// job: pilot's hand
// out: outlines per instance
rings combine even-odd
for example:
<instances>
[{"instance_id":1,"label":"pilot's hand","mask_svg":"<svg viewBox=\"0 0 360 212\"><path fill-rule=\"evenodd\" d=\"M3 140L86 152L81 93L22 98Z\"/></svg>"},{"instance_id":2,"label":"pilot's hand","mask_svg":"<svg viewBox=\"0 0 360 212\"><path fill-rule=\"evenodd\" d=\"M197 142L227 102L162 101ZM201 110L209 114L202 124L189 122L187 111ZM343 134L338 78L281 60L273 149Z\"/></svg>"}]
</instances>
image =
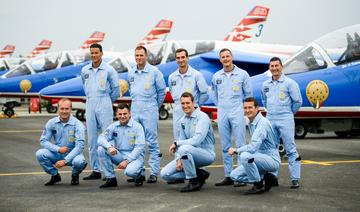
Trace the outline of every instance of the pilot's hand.
<instances>
[{"instance_id":1,"label":"pilot's hand","mask_svg":"<svg viewBox=\"0 0 360 212\"><path fill-rule=\"evenodd\" d=\"M64 146L62 147L60 147L58 151L59 153L64 154L68 152L69 151L68 147Z\"/></svg>"},{"instance_id":2,"label":"pilot's hand","mask_svg":"<svg viewBox=\"0 0 360 212\"><path fill-rule=\"evenodd\" d=\"M169 147L169 151L170 155L173 155L176 151L176 146L174 143Z\"/></svg>"},{"instance_id":3,"label":"pilot's hand","mask_svg":"<svg viewBox=\"0 0 360 212\"><path fill-rule=\"evenodd\" d=\"M230 155L237 154L237 149L235 148L230 147L228 151L229 156Z\"/></svg>"},{"instance_id":4,"label":"pilot's hand","mask_svg":"<svg viewBox=\"0 0 360 212\"><path fill-rule=\"evenodd\" d=\"M109 146L108 151L111 155L113 155L117 154L117 151L115 147L110 147Z\"/></svg>"},{"instance_id":5,"label":"pilot's hand","mask_svg":"<svg viewBox=\"0 0 360 212\"><path fill-rule=\"evenodd\" d=\"M60 160L56 162L55 165L56 168L61 168L65 166L66 165L66 161L64 160Z\"/></svg>"},{"instance_id":6,"label":"pilot's hand","mask_svg":"<svg viewBox=\"0 0 360 212\"><path fill-rule=\"evenodd\" d=\"M119 165L118 168L121 169L125 169L127 167L128 163L128 161L127 160L123 160Z\"/></svg>"},{"instance_id":7,"label":"pilot's hand","mask_svg":"<svg viewBox=\"0 0 360 212\"><path fill-rule=\"evenodd\" d=\"M180 159L179 158L176 162L176 170L180 172L181 171L183 170L182 160Z\"/></svg>"}]
</instances>

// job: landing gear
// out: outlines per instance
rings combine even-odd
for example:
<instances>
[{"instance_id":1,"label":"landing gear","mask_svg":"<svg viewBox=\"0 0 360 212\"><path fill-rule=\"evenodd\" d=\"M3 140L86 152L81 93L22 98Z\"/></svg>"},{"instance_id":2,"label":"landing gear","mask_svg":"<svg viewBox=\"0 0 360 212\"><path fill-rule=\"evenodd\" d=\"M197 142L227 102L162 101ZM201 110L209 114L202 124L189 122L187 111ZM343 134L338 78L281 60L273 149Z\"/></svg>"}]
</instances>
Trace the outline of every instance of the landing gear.
<instances>
[{"instance_id":1,"label":"landing gear","mask_svg":"<svg viewBox=\"0 0 360 212\"><path fill-rule=\"evenodd\" d=\"M286 153L284 145L282 139L280 139L280 143L278 149L281 159L282 158L286 155Z\"/></svg>"},{"instance_id":2,"label":"landing gear","mask_svg":"<svg viewBox=\"0 0 360 212\"><path fill-rule=\"evenodd\" d=\"M76 114L76 118L80 120L81 121L86 121L85 114L85 110L81 109L77 110Z\"/></svg>"},{"instance_id":3,"label":"landing gear","mask_svg":"<svg viewBox=\"0 0 360 212\"><path fill-rule=\"evenodd\" d=\"M57 111L57 107L56 107L49 103L46 107L47 112L50 113L56 113Z\"/></svg>"},{"instance_id":4,"label":"landing gear","mask_svg":"<svg viewBox=\"0 0 360 212\"><path fill-rule=\"evenodd\" d=\"M168 119L169 115L169 114L168 110L166 110L164 105L162 105L159 110L159 118L160 120L164 120Z\"/></svg>"},{"instance_id":5,"label":"landing gear","mask_svg":"<svg viewBox=\"0 0 360 212\"><path fill-rule=\"evenodd\" d=\"M12 117L15 113L13 108L19 106L20 106L22 105L18 102L14 101L9 101L11 102L6 102L3 107L2 110L6 116L7 115L9 118Z\"/></svg>"},{"instance_id":6,"label":"landing gear","mask_svg":"<svg viewBox=\"0 0 360 212\"><path fill-rule=\"evenodd\" d=\"M335 131L335 133L338 137L343 138L345 138L349 136L350 134L350 132L348 131Z\"/></svg>"},{"instance_id":7,"label":"landing gear","mask_svg":"<svg viewBox=\"0 0 360 212\"><path fill-rule=\"evenodd\" d=\"M306 138L305 137L307 134L308 130L306 126L301 122L296 122L295 125L295 138L300 139Z\"/></svg>"}]
</instances>

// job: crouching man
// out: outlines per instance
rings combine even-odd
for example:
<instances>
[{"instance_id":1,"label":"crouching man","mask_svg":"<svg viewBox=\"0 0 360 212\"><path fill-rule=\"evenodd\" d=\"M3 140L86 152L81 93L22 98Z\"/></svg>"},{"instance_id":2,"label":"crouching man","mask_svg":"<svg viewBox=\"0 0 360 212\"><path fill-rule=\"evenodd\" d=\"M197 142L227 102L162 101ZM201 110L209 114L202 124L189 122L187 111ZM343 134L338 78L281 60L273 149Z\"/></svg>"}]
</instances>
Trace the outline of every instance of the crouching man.
<instances>
[{"instance_id":1,"label":"crouching man","mask_svg":"<svg viewBox=\"0 0 360 212\"><path fill-rule=\"evenodd\" d=\"M260 194L270 190L271 186L277 183L276 177L270 173L278 170L281 162L280 157L278 152L276 135L269 121L261 115L258 109L258 103L256 99L250 97L245 99L244 106L245 115L249 118L250 121L249 126L251 137L250 143L239 148L230 148L228 152L230 155L239 154L240 156L241 165L232 171L230 177L236 182L248 183L253 184L253 187L244 193L247 194Z\"/></svg>"},{"instance_id":2,"label":"crouching man","mask_svg":"<svg viewBox=\"0 0 360 212\"><path fill-rule=\"evenodd\" d=\"M79 185L79 175L87 165L84 157L82 153L84 148L85 128L81 122L71 115L72 103L69 99L61 99L58 104L59 116L51 119L47 122L40 139L40 144L43 148L36 152L36 157L40 165L41 165L45 172L51 175L51 179L45 183L45 186L53 185L61 180L58 170L66 165L68 166L72 166L72 172L71 185ZM50 142L53 137L54 143Z\"/></svg>"},{"instance_id":3,"label":"crouching man","mask_svg":"<svg viewBox=\"0 0 360 212\"><path fill-rule=\"evenodd\" d=\"M145 140L143 127L137 122L131 119L131 115L129 107L127 104L120 104L117 109L116 116L119 120L110 125L101 136L100 134L98 141L98 155L100 163L106 178L106 182L99 187L102 188L113 187L117 186L117 182L113 165L114 164L120 169L124 169L125 175L133 178L136 186L141 186L143 183L145 172L144 168Z\"/></svg>"},{"instance_id":4,"label":"crouching man","mask_svg":"<svg viewBox=\"0 0 360 212\"><path fill-rule=\"evenodd\" d=\"M214 148L215 140L210 119L205 113L201 112L199 108L195 108L194 96L188 92L184 92L180 98L182 109L185 114L179 121L179 139L177 140L170 146L169 151L171 154L175 154L175 159L164 167L161 172L161 177L168 182L180 181L185 179L189 180L188 185L184 187L179 191L183 192L199 191L209 176L209 172L199 168L202 167L207 166L213 163L216 158Z\"/></svg>"}]
</instances>

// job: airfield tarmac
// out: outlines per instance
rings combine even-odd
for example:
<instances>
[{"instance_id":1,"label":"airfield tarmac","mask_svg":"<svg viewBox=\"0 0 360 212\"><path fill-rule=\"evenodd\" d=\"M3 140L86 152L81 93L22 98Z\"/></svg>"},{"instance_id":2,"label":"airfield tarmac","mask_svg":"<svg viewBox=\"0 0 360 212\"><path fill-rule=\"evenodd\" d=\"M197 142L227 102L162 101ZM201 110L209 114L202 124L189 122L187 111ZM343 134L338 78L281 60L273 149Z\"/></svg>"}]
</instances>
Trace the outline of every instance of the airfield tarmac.
<instances>
[{"instance_id":1,"label":"airfield tarmac","mask_svg":"<svg viewBox=\"0 0 360 212\"><path fill-rule=\"evenodd\" d=\"M0 211L143 211L228 211L232 210L253 211L360 211L360 137L341 139L332 133L320 134L321 135L311 134L304 139L297 140L297 146L303 160L301 187L294 190L289 188L290 184L288 177L287 159L283 159L279 176L279 187L272 188L270 192L260 195L246 196L242 193L251 186L236 188L232 186L220 187L215 187L214 183L220 181L223 177L223 169L220 148L220 142L216 124L214 123L217 157L216 161L206 169L212 174L200 192L182 193L177 191L186 184L168 185L160 179L156 184L145 184L141 187L135 187L132 183L127 183L123 171L117 170L118 187L109 189L99 189L98 187L104 181L83 181L82 177L90 173L89 166L81 175L80 186L70 186L71 171L69 167L64 168L61 172L62 181L53 186L46 186L42 185L51 177L45 173L36 161L35 152L40 148L39 139L43 127L47 120L56 115L44 114L36 115L21 115L17 118L9 119L0 119ZM159 141L163 157L162 166L166 165L172 158L167 151L172 139L172 118L160 122L159 129ZM86 145L84 153L86 158L88 157Z\"/></svg>"}]
</instances>

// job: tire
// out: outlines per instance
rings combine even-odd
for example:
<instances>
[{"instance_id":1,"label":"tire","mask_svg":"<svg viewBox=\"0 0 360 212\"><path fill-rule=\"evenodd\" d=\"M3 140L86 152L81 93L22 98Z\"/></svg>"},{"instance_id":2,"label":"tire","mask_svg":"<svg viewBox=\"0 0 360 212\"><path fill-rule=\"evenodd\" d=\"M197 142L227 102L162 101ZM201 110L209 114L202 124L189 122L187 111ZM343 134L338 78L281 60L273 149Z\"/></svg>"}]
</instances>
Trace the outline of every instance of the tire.
<instances>
[{"instance_id":1,"label":"tire","mask_svg":"<svg viewBox=\"0 0 360 212\"><path fill-rule=\"evenodd\" d=\"M57 107L55 107L49 104L50 105L47 105L46 109L48 113L56 113L57 111Z\"/></svg>"},{"instance_id":2,"label":"tire","mask_svg":"<svg viewBox=\"0 0 360 212\"><path fill-rule=\"evenodd\" d=\"M345 138L349 136L350 134L350 132L348 131L335 131L335 133L338 137L343 138Z\"/></svg>"},{"instance_id":3,"label":"tire","mask_svg":"<svg viewBox=\"0 0 360 212\"><path fill-rule=\"evenodd\" d=\"M306 126L302 123L296 123L295 126L295 138L300 139L306 138L304 137L306 136L308 131Z\"/></svg>"},{"instance_id":4,"label":"tire","mask_svg":"<svg viewBox=\"0 0 360 212\"><path fill-rule=\"evenodd\" d=\"M286 154L285 148L283 143L281 139L280 142L278 149L280 157L281 158L283 158Z\"/></svg>"},{"instance_id":5,"label":"tire","mask_svg":"<svg viewBox=\"0 0 360 212\"><path fill-rule=\"evenodd\" d=\"M76 118L81 121L86 121L85 114L85 110L77 110L76 114Z\"/></svg>"},{"instance_id":6,"label":"tire","mask_svg":"<svg viewBox=\"0 0 360 212\"><path fill-rule=\"evenodd\" d=\"M4 114L7 115L10 119L14 114L14 110L11 108L7 108L4 110Z\"/></svg>"},{"instance_id":7,"label":"tire","mask_svg":"<svg viewBox=\"0 0 360 212\"><path fill-rule=\"evenodd\" d=\"M165 108L164 106L161 106L159 110L159 118L160 120L164 120L168 119L169 115L169 113Z\"/></svg>"}]
</instances>

